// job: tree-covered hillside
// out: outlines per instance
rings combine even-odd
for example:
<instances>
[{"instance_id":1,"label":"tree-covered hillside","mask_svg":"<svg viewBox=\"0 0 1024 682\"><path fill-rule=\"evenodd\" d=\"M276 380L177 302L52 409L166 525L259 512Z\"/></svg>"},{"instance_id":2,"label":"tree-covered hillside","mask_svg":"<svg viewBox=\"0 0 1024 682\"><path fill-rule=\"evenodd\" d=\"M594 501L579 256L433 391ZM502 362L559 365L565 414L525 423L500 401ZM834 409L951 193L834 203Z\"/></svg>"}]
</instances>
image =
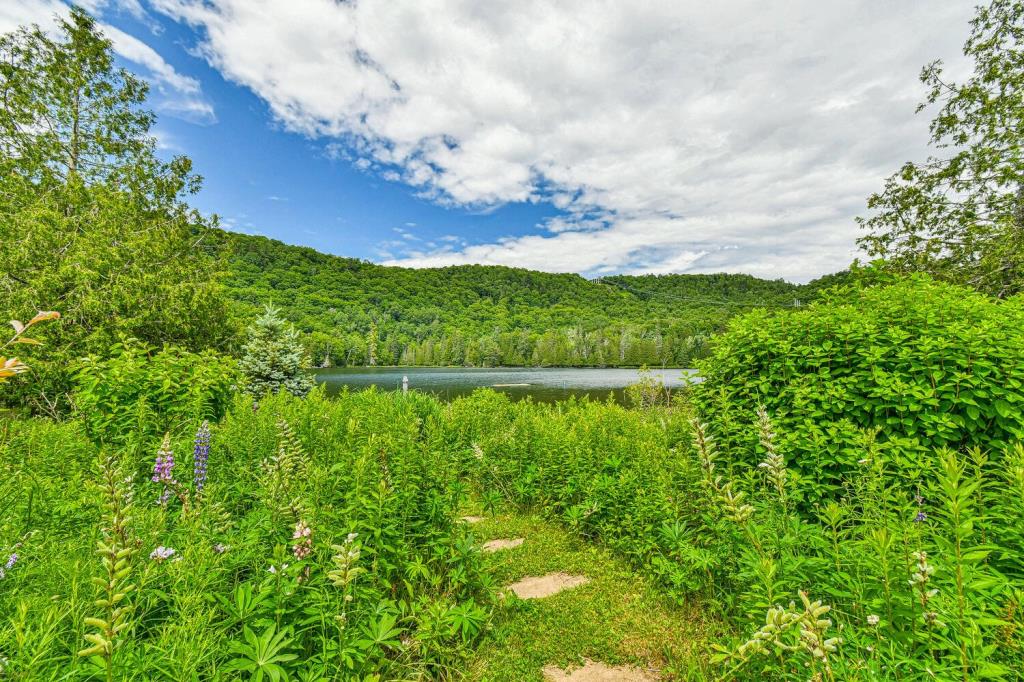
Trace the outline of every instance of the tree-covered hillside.
<instances>
[{"instance_id":1,"label":"tree-covered hillside","mask_svg":"<svg viewBox=\"0 0 1024 682\"><path fill-rule=\"evenodd\" d=\"M316 365L571 365L575 366L650 365L687 365L705 352L706 341L732 314L756 306L791 305L802 287L782 281L768 281L745 275L616 276L591 281L575 274L553 274L506 267L469 265L434 269L408 269L382 266L354 259L338 257L260 237L218 233L230 265L226 285L240 312L250 316L254 310L272 302L304 333Z\"/></svg>"}]
</instances>

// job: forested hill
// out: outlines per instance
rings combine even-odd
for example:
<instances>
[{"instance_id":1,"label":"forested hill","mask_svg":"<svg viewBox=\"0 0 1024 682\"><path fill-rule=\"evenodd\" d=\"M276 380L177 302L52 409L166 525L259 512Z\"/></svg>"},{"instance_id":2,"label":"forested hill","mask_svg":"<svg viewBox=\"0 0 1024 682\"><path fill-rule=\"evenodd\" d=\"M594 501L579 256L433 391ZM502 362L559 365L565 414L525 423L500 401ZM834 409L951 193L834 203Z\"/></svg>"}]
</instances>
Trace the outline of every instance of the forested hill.
<instances>
[{"instance_id":1,"label":"forested hill","mask_svg":"<svg viewBox=\"0 0 1024 682\"><path fill-rule=\"evenodd\" d=\"M782 281L767 281L743 274L618 276L591 281L575 274L554 274L507 267L470 265L431 269L386 267L354 259L338 257L260 237L217 232L229 264L228 289L241 314L250 315L269 302L276 306L304 333L316 364L346 365L395 364L492 366L497 365L687 365L704 351L707 340L734 312L756 306L790 305L800 295L801 287Z\"/></svg>"}]
</instances>

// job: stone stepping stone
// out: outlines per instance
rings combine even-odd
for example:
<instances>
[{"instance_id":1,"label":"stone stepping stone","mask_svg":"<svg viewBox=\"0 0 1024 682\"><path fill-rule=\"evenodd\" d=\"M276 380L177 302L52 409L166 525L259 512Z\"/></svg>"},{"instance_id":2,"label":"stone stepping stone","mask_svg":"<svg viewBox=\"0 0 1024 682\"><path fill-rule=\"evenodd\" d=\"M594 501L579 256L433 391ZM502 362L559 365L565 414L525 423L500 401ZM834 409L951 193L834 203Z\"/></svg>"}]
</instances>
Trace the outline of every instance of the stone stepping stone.
<instances>
[{"instance_id":1,"label":"stone stepping stone","mask_svg":"<svg viewBox=\"0 0 1024 682\"><path fill-rule=\"evenodd\" d=\"M583 666L572 670L559 668L555 666L545 666L542 671L544 678L547 682L657 682L658 677L648 670L631 666L609 666L603 663L586 660Z\"/></svg>"},{"instance_id":2,"label":"stone stepping stone","mask_svg":"<svg viewBox=\"0 0 1024 682\"><path fill-rule=\"evenodd\" d=\"M591 580L585 576L560 573L552 573L542 576L535 576L523 578L519 581L508 586L508 589L521 599L532 599L548 597L564 590L587 584Z\"/></svg>"},{"instance_id":3,"label":"stone stepping stone","mask_svg":"<svg viewBox=\"0 0 1024 682\"><path fill-rule=\"evenodd\" d=\"M460 520L465 523L470 524L474 524L479 523L485 520L485 518L480 516L463 516Z\"/></svg>"},{"instance_id":4,"label":"stone stepping stone","mask_svg":"<svg viewBox=\"0 0 1024 682\"><path fill-rule=\"evenodd\" d=\"M506 549L511 549L521 546L524 542L524 538L516 538L512 539L497 539L489 541L482 545L482 552L491 553Z\"/></svg>"}]
</instances>

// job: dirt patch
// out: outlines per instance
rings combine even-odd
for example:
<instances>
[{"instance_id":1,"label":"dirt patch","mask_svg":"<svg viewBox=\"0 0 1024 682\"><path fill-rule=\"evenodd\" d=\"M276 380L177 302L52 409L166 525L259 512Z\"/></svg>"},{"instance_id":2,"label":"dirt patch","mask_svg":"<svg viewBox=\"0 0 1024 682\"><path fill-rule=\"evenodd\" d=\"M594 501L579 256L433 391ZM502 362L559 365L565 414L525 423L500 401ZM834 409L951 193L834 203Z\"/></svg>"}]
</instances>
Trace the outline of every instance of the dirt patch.
<instances>
[{"instance_id":1,"label":"dirt patch","mask_svg":"<svg viewBox=\"0 0 1024 682\"><path fill-rule=\"evenodd\" d=\"M590 579L584 576L561 573L554 573L543 576L526 577L508 587L516 596L522 599L531 599L547 597L562 591L588 583Z\"/></svg>"},{"instance_id":2,"label":"dirt patch","mask_svg":"<svg viewBox=\"0 0 1024 682\"><path fill-rule=\"evenodd\" d=\"M474 524L479 523L485 520L485 518L480 516L463 516L460 521L470 524Z\"/></svg>"},{"instance_id":3,"label":"dirt patch","mask_svg":"<svg viewBox=\"0 0 1024 682\"><path fill-rule=\"evenodd\" d=\"M489 553L496 552L500 550L516 548L522 545L524 541L524 538L517 538L513 539L497 539L489 541L482 545L482 551Z\"/></svg>"},{"instance_id":4,"label":"dirt patch","mask_svg":"<svg viewBox=\"0 0 1024 682\"><path fill-rule=\"evenodd\" d=\"M657 682L658 677L650 671L630 666L611 666L598 662L587 660L583 666L574 670L566 670L560 669L555 666L544 666L543 671L544 679L548 682Z\"/></svg>"}]
</instances>

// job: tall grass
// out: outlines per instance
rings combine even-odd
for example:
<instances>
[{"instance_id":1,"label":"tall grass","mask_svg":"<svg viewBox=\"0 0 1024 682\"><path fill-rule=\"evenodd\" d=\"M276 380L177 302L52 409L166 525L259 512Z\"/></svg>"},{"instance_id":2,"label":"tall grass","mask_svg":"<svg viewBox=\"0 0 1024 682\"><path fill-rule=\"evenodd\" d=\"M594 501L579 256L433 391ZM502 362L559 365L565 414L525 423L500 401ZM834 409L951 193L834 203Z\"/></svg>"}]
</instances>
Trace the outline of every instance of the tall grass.
<instances>
[{"instance_id":1,"label":"tall grass","mask_svg":"<svg viewBox=\"0 0 1024 682\"><path fill-rule=\"evenodd\" d=\"M153 468L159 440L121 451L97 451L79 422L60 424L34 420L6 422L0 442L0 475L4 504L0 511L0 550L17 544L18 560L0 581L0 611L11 616L0 622L0 647L5 679L143 679L196 680L252 678L325 679L454 675L464 655L486 625L492 591L467 530L457 520L463 493L448 455L423 429L443 409L433 398L388 396L370 391L327 400L318 391L305 400L282 396L266 398L254 412L251 400L239 398L219 425L213 425L201 495L194 481L193 429L172 435L162 448L160 466Z\"/></svg>"},{"instance_id":2,"label":"tall grass","mask_svg":"<svg viewBox=\"0 0 1024 682\"><path fill-rule=\"evenodd\" d=\"M612 545L658 579L678 599L696 599L725 618L735 635L724 639L699 677L713 679L1011 679L1024 664L1022 652L1020 508L1024 449L1016 445L999 454L994 467L979 449L962 452L938 450L913 480L900 475L871 430L860 433L858 469L841 480L841 492L826 503L800 505L815 484L789 469L769 412L755 410L746 421L754 447L744 452L720 449L706 427L685 406L634 411L603 403L570 402L554 406L513 403L490 392L454 401L446 413L451 443L462 444L462 467L481 490L500 490L509 504L540 509L587 537Z\"/></svg>"}]
</instances>

